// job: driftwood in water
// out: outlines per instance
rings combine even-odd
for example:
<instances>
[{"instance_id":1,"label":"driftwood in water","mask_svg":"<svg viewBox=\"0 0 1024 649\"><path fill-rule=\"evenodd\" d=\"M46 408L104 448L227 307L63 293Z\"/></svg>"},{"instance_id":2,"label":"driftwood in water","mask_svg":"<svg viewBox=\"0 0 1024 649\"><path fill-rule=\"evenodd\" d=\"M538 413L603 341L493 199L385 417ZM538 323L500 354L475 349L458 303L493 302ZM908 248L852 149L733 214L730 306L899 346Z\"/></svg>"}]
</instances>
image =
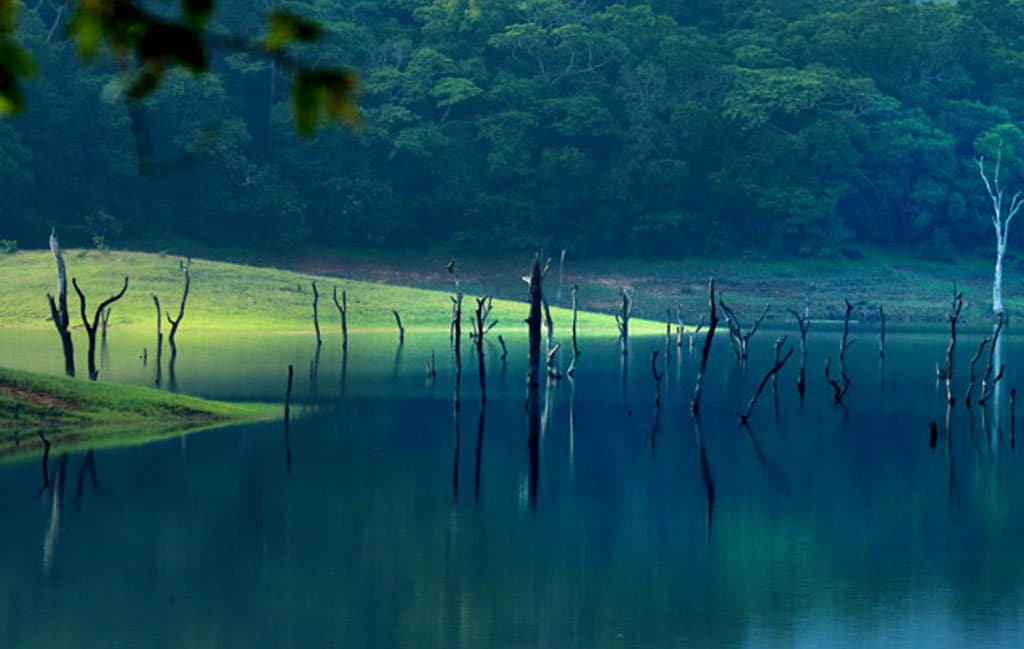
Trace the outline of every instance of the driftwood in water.
<instances>
[{"instance_id":1,"label":"driftwood in water","mask_svg":"<svg viewBox=\"0 0 1024 649\"><path fill-rule=\"evenodd\" d=\"M879 353L881 360L885 358L886 327L886 317L883 304L878 307L880 322Z\"/></svg>"},{"instance_id":2,"label":"driftwood in water","mask_svg":"<svg viewBox=\"0 0 1024 649\"><path fill-rule=\"evenodd\" d=\"M749 402L745 413L740 415L740 420L741 424L747 424L758 399L770 379L774 379L777 374L787 363L793 352L791 347L781 359L778 358L778 351L787 338L784 336L776 340L776 360L774 365L764 376L755 393Z\"/></svg>"},{"instance_id":3,"label":"driftwood in water","mask_svg":"<svg viewBox=\"0 0 1024 649\"><path fill-rule=\"evenodd\" d=\"M724 299L720 297L718 303L723 312L724 318L730 334L730 341L738 363L748 359L748 347L750 338L756 333L760 325L770 310L770 305L766 306L760 315L756 318L748 331L744 333L735 312L725 304Z\"/></svg>"},{"instance_id":4,"label":"driftwood in water","mask_svg":"<svg viewBox=\"0 0 1024 649\"><path fill-rule=\"evenodd\" d=\"M709 301L710 315L708 329L702 349L701 363L696 381L690 408L692 413L699 414L700 404L707 365L713 339L719 320L716 306L715 285L715 281L712 277L709 282Z\"/></svg>"},{"instance_id":5,"label":"driftwood in water","mask_svg":"<svg viewBox=\"0 0 1024 649\"><path fill-rule=\"evenodd\" d=\"M96 334L99 326L99 322L102 312L108 307L123 297L128 288L129 279L126 275L122 289L118 293L103 301L96 310L91 323L87 314L86 297L77 283L77 279L72 277L72 284L79 297L82 321L88 336L88 367L90 380L96 380L99 374L95 363L95 354Z\"/></svg>"},{"instance_id":6,"label":"driftwood in water","mask_svg":"<svg viewBox=\"0 0 1024 649\"><path fill-rule=\"evenodd\" d=\"M185 283L177 317L172 319L169 313L166 313L166 317L171 327L168 337L168 342L171 350L170 367L170 372L173 378L177 351L175 339L177 331L185 313L187 301L190 291L191 278L190 273L191 257L187 262L179 265L185 276Z\"/></svg>"},{"instance_id":7,"label":"driftwood in water","mask_svg":"<svg viewBox=\"0 0 1024 649\"><path fill-rule=\"evenodd\" d=\"M399 331L399 345L404 345L404 340L405 330L403 325L401 319L400 315L398 311L393 309L392 312L396 322L397 327Z\"/></svg>"},{"instance_id":8,"label":"driftwood in water","mask_svg":"<svg viewBox=\"0 0 1024 649\"><path fill-rule=\"evenodd\" d=\"M952 383L954 368L954 356L957 339L957 325L960 318L963 306L963 300L962 293L957 293L954 297L947 318L950 324L950 342L947 348L946 355L946 363L943 375L945 381L947 397L947 403L954 406L956 400L952 390Z\"/></svg>"},{"instance_id":9,"label":"driftwood in water","mask_svg":"<svg viewBox=\"0 0 1024 649\"><path fill-rule=\"evenodd\" d=\"M317 281L311 281L313 293L313 318L316 337L318 347L322 346L322 340L319 322L318 304L320 296L316 282Z\"/></svg>"},{"instance_id":10,"label":"driftwood in water","mask_svg":"<svg viewBox=\"0 0 1024 649\"><path fill-rule=\"evenodd\" d=\"M54 231L50 232L49 243L50 249L56 263L58 286L56 299L53 294L47 294L52 320L60 336L65 364L65 372L67 376L75 376L74 352L70 329L70 317L67 302L67 279L65 262Z\"/></svg>"},{"instance_id":11,"label":"driftwood in water","mask_svg":"<svg viewBox=\"0 0 1024 649\"><path fill-rule=\"evenodd\" d=\"M840 373L838 378L833 378L831 372L831 358L826 358L825 369L825 377L827 382L833 390L834 403L841 405L850 386L851 381L847 373L845 358L847 350L855 341L849 340L849 322L853 307L847 298L845 304L845 311L843 335L840 342L839 357Z\"/></svg>"},{"instance_id":12,"label":"driftwood in water","mask_svg":"<svg viewBox=\"0 0 1024 649\"><path fill-rule=\"evenodd\" d=\"M348 341L347 316L347 295L346 291L342 290L342 298L339 303L337 292L337 286L333 286L333 301L339 313L341 321L341 328L343 337L342 344L342 349L347 351Z\"/></svg>"},{"instance_id":13,"label":"driftwood in water","mask_svg":"<svg viewBox=\"0 0 1024 649\"><path fill-rule=\"evenodd\" d=\"M800 336L800 363L797 380L797 387L798 393L801 398L805 397L806 387L806 375L807 337L810 321L807 312L802 315L794 309L789 309L789 313L797 320Z\"/></svg>"},{"instance_id":14,"label":"driftwood in water","mask_svg":"<svg viewBox=\"0 0 1024 649\"><path fill-rule=\"evenodd\" d=\"M621 299L622 301L620 309L615 315L615 319L618 327L622 354L627 356L628 350L629 322L632 316L633 304L633 293L625 288L621 288Z\"/></svg>"},{"instance_id":15,"label":"driftwood in water","mask_svg":"<svg viewBox=\"0 0 1024 649\"><path fill-rule=\"evenodd\" d=\"M982 380L981 387L981 394L978 400L978 404L984 406L990 398L994 395L997 384L1003 377L1005 366L1001 363L997 370L994 366L996 351L1005 322L1005 317L1004 313L999 313L998 320L989 349L987 368Z\"/></svg>"},{"instance_id":16,"label":"driftwood in water","mask_svg":"<svg viewBox=\"0 0 1024 649\"><path fill-rule=\"evenodd\" d=\"M162 322L162 312L159 298L156 293L151 293L155 308L156 314L157 341L156 352L156 369L154 383L158 388L161 384L162 380L162 347L163 343Z\"/></svg>"},{"instance_id":17,"label":"driftwood in water","mask_svg":"<svg viewBox=\"0 0 1024 649\"><path fill-rule=\"evenodd\" d=\"M529 386L539 386L540 351L542 318L542 282L543 274L541 268L539 257L535 257L530 276L525 278L529 289L529 312L526 321L528 325L528 371L527 380Z\"/></svg>"}]
</instances>

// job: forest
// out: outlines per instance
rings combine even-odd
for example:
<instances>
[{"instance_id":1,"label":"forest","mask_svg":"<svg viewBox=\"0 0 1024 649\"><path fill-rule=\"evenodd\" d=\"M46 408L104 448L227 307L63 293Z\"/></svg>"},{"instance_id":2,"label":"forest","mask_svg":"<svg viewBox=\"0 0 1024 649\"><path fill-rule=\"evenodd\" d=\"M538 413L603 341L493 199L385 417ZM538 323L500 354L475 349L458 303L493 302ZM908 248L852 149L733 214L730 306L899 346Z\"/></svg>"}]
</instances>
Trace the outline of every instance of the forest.
<instances>
[{"instance_id":1,"label":"forest","mask_svg":"<svg viewBox=\"0 0 1024 649\"><path fill-rule=\"evenodd\" d=\"M108 56L85 63L68 35L68 3L50 0L21 6L15 39L33 55L39 72L25 83L25 110L0 123L0 163L6 199L0 204L0 239L40 248L55 225L67 246L162 248L231 245L264 249L318 245L410 248L428 242L454 250L505 251L569 248L577 255L674 256L741 252L779 256L851 254L861 245L888 247L943 260L964 249L988 250L992 243L989 205L975 159L1001 155L1004 183L1016 188L1024 178L1024 4L1015 0L920 3L909 0L709 0L622 2L563 0L379 0L290 2L288 9L323 26L325 36L296 54L311 66L349 66L360 74L361 127L320 129L309 138L299 135L290 109L290 75L271 61L215 47L206 73L173 72L137 107L124 100L123 77ZM252 38L265 32L270 3L222 0L216 3L210 28ZM145 3L156 11L177 12L175 3Z\"/></svg>"}]
</instances>

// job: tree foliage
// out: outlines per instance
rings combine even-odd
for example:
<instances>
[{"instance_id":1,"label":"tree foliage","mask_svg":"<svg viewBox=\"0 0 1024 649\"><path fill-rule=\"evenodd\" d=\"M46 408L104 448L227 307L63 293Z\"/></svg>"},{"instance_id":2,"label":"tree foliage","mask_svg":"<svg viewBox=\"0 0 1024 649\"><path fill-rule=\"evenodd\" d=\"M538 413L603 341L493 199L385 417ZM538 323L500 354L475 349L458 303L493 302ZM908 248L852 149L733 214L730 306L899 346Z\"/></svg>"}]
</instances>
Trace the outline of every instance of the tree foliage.
<instances>
[{"instance_id":1,"label":"tree foliage","mask_svg":"<svg viewBox=\"0 0 1024 649\"><path fill-rule=\"evenodd\" d=\"M108 244L193 240L257 245L330 244L454 245L571 248L580 254L633 253L672 255L753 248L781 254L828 255L856 241L947 256L952 244L988 246L986 203L972 161L1001 140L1006 161L1024 155L1024 2L999 0L923 3L910 0L713 2L522 0L490 3L479 0L302 0L279 5L248 0L185 0L176 9L160 3L90 0L69 3L74 15L47 1L31 8L0 0L0 110L26 109L3 127L0 165L5 171L2 238L43 241L50 225L58 225L70 244L103 235ZM317 128L337 120L362 125L350 130ZM289 133L296 128L317 137L298 141ZM94 64L82 67L78 53L94 56Z\"/></svg>"}]
</instances>

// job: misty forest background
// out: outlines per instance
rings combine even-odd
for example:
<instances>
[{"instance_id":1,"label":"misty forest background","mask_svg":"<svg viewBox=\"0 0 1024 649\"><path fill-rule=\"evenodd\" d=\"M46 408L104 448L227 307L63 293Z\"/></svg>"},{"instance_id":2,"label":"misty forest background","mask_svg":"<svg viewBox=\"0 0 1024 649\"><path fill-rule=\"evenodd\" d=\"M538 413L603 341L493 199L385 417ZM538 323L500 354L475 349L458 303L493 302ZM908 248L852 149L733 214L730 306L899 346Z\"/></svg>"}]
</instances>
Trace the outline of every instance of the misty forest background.
<instances>
[{"instance_id":1,"label":"misty forest background","mask_svg":"<svg viewBox=\"0 0 1024 649\"><path fill-rule=\"evenodd\" d=\"M314 0L283 5L324 25L326 38L297 52L312 65L351 65L361 73L364 126L359 133L336 127L299 138L291 114L288 75L262 59L217 51L208 74L173 73L133 116L111 60L85 65L66 35L67 11L58 0L23 6L18 37L37 59L39 76L27 83L27 110L0 124L0 163L5 199L0 205L0 237L41 248L52 225L66 245L133 247L235 246L269 250L308 245L412 247L428 243L492 253L567 247L577 255L679 255L744 251L773 255L851 254L860 245L891 247L938 259L992 248L991 209L973 159L1002 145L1004 182L1015 188L1024 173L1024 5L1012 0L925 4L904 0L655 0L611 3L598 0ZM219 0L211 28L254 37L264 33L266 14L279 1ZM176 3L145 3L174 15Z\"/></svg>"}]
</instances>

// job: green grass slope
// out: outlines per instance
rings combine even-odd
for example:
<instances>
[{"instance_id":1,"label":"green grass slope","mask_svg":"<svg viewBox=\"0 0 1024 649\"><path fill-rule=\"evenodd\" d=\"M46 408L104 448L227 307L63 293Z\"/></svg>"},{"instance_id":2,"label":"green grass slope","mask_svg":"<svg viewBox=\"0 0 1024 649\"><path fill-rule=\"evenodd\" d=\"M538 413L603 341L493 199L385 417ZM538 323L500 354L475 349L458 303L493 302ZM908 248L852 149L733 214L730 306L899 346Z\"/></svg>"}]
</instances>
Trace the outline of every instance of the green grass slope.
<instances>
[{"instance_id":1,"label":"green grass slope","mask_svg":"<svg viewBox=\"0 0 1024 649\"><path fill-rule=\"evenodd\" d=\"M316 279L321 295L319 306L321 327L326 336L340 336L340 318L331 296L334 287L348 292L350 332L394 330L393 308L398 310L408 331L447 331L451 308L449 293L250 266L194 259L191 266L192 288L181 330L254 332L311 333L313 296L310 281ZM157 293L166 312L177 313L184 281L177 257L145 253L65 250L68 278L76 277L88 300L89 317L100 302L119 290L125 274L131 278L126 296L113 306L110 329L155 330L156 311L150 294ZM57 289L55 265L49 251L29 251L0 256L0 327L51 327L46 294ZM495 299L492 317L500 321L495 331L506 334L524 332L527 306L522 302ZM580 335L614 335L618 332L612 315L579 313ZM630 323L635 333L664 332L664 324L636 319ZM73 326L81 328L78 298L69 287L69 304ZM570 311L552 308L552 317L559 331L569 326ZM464 329L468 331L476 296L467 295L464 302ZM524 283L521 297L527 296Z\"/></svg>"},{"instance_id":2,"label":"green grass slope","mask_svg":"<svg viewBox=\"0 0 1024 649\"><path fill-rule=\"evenodd\" d=\"M91 382L0 368L0 458L35 452L42 444L36 432L41 432L52 442L60 442L62 451L77 446L97 446L140 443L164 436L229 423L270 419L281 415L281 406L272 404L251 404L218 402L164 392L144 387Z\"/></svg>"}]
</instances>

